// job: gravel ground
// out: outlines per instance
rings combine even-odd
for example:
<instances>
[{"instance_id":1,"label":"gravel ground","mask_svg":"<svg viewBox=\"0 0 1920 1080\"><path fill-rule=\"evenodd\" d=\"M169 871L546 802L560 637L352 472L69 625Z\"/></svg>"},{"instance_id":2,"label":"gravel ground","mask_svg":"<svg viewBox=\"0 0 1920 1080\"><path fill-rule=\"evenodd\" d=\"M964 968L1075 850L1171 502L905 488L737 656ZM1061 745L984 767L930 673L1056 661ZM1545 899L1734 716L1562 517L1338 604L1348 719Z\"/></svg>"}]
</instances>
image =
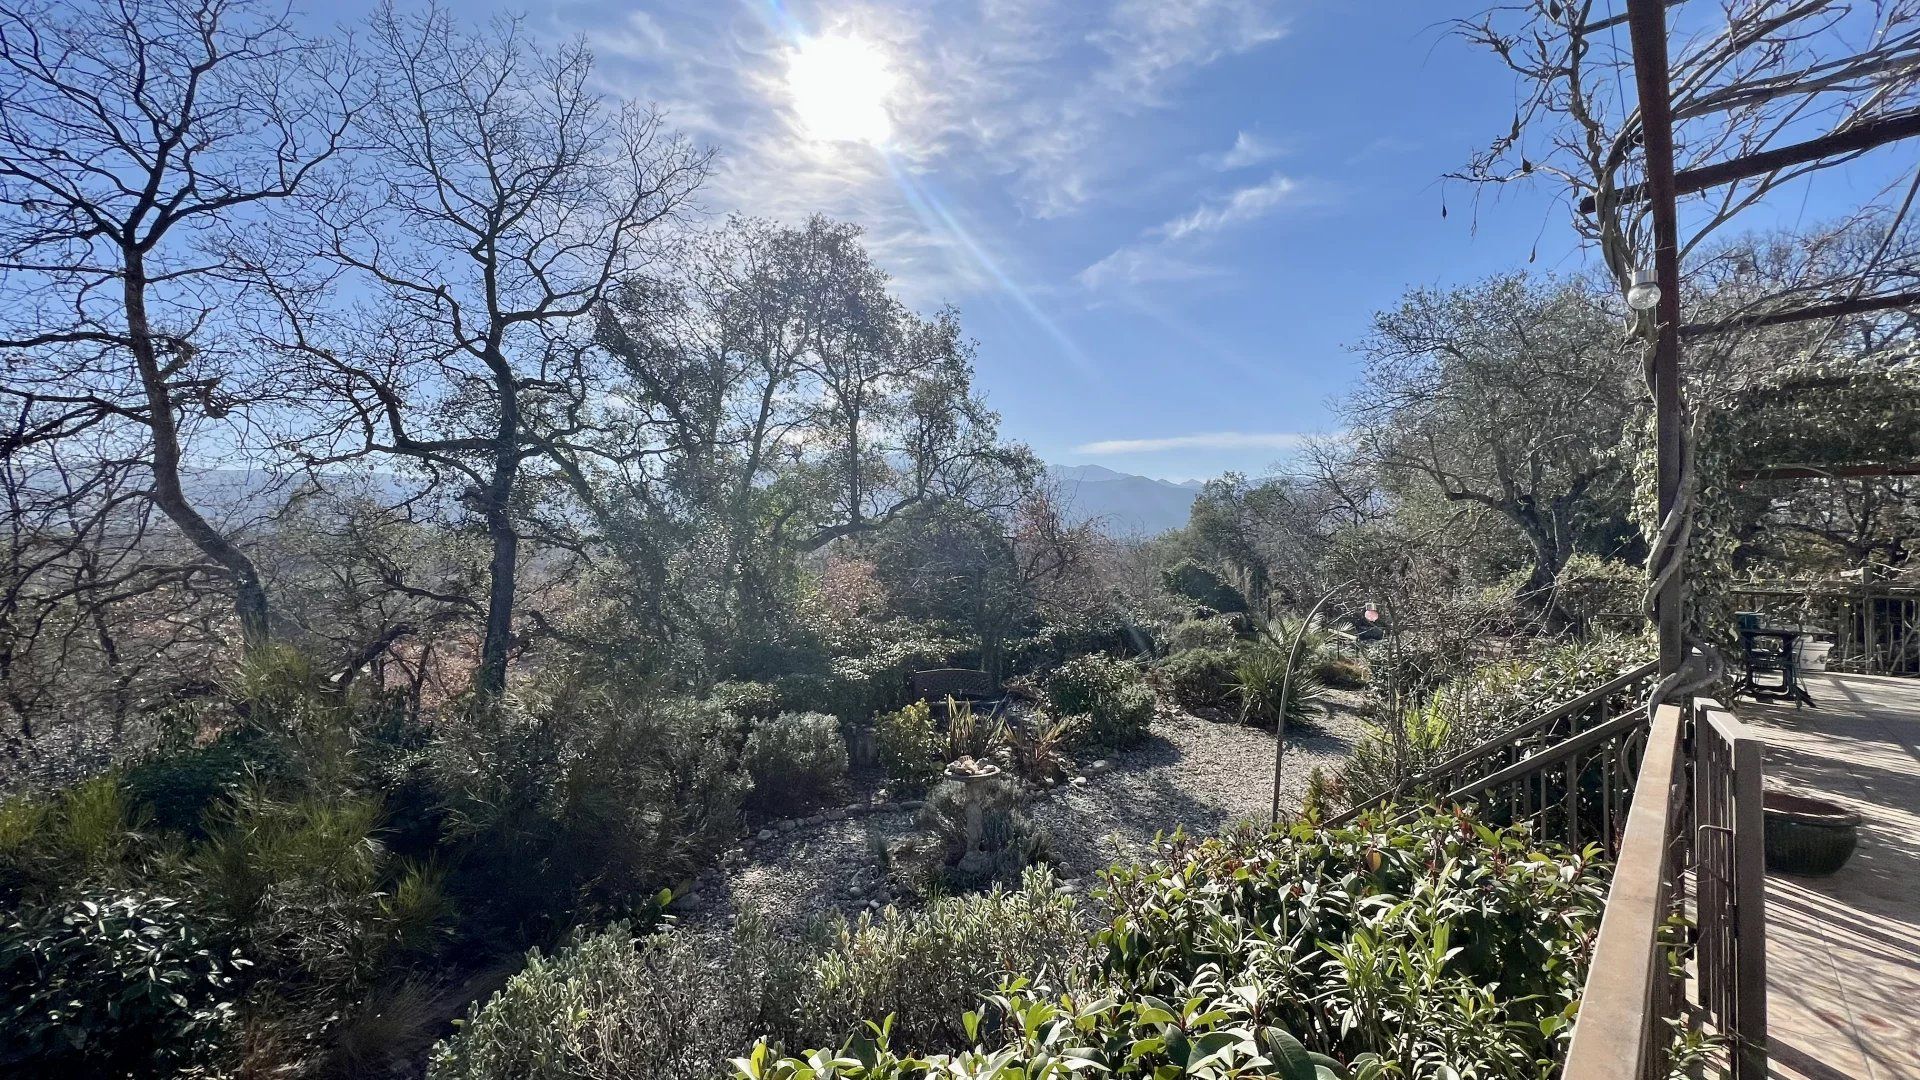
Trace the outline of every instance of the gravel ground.
<instances>
[{"instance_id":1,"label":"gravel ground","mask_svg":"<svg viewBox=\"0 0 1920 1080\"><path fill-rule=\"evenodd\" d=\"M1035 792L1023 808L1028 817L1045 829L1060 872L1067 877L1084 877L1117 861L1139 859L1151 851L1154 834L1184 828L1189 834L1212 835L1242 820L1264 821L1269 810L1274 742L1271 732L1174 711L1156 717L1153 736L1139 747L1102 758L1084 757L1077 763L1081 776L1047 791ZM681 906L688 924L716 929L732 921L742 907L755 907L781 928L798 932L819 914L877 908L898 897L880 872L881 854L889 844L915 833L913 808L896 805L867 814L834 813L776 826L771 836L700 880L696 894ZM1358 716L1364 693L1332 691L1327 695L1328 709L1313 725L1291 728L1284 769L1283 806L1297 806L1312 767L1335 768L1350 751L1362 725Z\"/></svg>"},{"instance_id":2,"label":"gravel ground","mask_svg":"<svg viewBox=\"0 0 1920 1080\"><path fill-rule=\"evenodd\" d=\"M1154 834L1183 828L1191 835L1213 835L1242 820L1265 821L1270 811L1274 739L1271 732L1176 712L1156 718L1153 737L1140 747L1110 757L1111 771L1039 795L1025 808L1028 816L1048 830L1053 853L1065 875L1080 876L1150 853ZM1297 806L1309 773L1317 765L1332 771L1347 756L1360 729L1359 708L1364 694L1329 692L1329 710L1313 725L1290 728L1283 768L1283 809Z\"/></svg>"}]
</instances>

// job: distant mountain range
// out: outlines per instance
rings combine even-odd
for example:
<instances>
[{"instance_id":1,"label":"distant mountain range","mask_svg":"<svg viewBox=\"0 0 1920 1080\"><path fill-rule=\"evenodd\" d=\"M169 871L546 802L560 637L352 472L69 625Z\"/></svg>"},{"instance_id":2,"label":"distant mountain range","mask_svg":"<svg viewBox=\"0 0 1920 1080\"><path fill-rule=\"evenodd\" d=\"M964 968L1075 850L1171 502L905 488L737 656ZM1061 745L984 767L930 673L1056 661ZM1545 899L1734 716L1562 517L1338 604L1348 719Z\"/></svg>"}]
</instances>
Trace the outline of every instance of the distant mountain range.
<instances>
[{"instance_id":1,"label":"distant mountain range","mask_svg":"<svg viewBox=\"0 0 1920 1080\"><path fill-rule=\"evenodd\" d=\"M1057 485L1065 518L1073 524L1095 521L1109 536L1146 537L1186 526L1192 504L1203 485L1200 481L1173 482L1120 472L1096 465L1064 466L1048 465L1047 476ZM263 507L277 507L291 493L292 478L242 469L203 469L189 471L184 479L191 497L218 518L259 513ZM336 482L355 487L374 497L394 501L414 492L414 484L393 474L376 471L341 475Z\"/></svg>"},{"instance_id":2,"label":"distant mountain range","mask_svg":"<svg viewBox=\"0 0 1920 1080\"><path fill-rule=\"evenodd\" d=\"M1049 465L1048 473L1058 486L1066 518L1074 524L1094 520L1110 535L1136 537L1150 536L1186 526L1192 504L1204 484L1199 481L1173 482L1119 472L1096 465L1066 466Z\"/></svg>"}]
</instances>

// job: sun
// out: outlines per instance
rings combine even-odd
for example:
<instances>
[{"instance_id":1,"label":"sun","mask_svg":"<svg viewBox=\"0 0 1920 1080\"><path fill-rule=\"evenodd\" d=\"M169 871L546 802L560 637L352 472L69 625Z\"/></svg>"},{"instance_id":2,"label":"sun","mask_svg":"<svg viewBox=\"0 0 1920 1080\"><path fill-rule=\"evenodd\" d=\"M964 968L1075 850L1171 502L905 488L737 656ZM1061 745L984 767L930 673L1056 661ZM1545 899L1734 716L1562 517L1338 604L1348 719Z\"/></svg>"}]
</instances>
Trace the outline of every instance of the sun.
<instances>
[{"instance_id":1,"label":"sun","mask_svg":"<svg viewBox=\"0 0 1920 1080\"><path fill-rule=\"evenodd\" d=\"M797 113L808 135L819 141L856 142L877 146L885 144L892 127L886 104L896 82L882 50L863 38L847 34L805 38L791 54L787 84Z\"/></svg>"}]
</instances>

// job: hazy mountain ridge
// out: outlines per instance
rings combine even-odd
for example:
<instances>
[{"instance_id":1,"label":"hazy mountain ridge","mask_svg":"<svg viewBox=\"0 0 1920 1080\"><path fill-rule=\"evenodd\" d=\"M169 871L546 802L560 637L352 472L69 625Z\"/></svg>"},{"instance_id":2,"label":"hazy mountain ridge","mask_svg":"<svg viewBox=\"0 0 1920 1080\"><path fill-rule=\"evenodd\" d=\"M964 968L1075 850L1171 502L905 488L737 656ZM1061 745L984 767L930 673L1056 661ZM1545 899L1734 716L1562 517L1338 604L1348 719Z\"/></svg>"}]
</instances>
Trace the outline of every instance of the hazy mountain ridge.
<instances>
[{"instance_id":1,"label":"hazy mountain ridge","mask_svg":"<svg viewBox=\"0 0 1920 1080\"><path fill-rule=\"evenodd\" d=\"M1174 482L1120 472L1097 465L1064 466L1050 465L1047 473L1059 488L1063 514L1073 524L1096 520L1107 533L1118 536L1150 536L1186 526L1193 501L1203 484L1199 481Z\"/></svg>"}]
</instances>

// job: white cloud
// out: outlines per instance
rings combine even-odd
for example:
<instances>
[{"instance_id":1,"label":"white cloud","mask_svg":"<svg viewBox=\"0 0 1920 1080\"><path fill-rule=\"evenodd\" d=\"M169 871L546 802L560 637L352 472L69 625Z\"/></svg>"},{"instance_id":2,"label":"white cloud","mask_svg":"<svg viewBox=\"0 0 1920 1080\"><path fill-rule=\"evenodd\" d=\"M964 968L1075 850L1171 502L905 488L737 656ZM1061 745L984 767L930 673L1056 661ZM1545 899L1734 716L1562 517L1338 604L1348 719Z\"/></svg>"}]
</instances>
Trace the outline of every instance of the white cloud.
<instances>
[{"instance_id":1,"label":"white cloud","mask_svg":"<svg viewBox=\"0 0 1920 1080\"><path fill-rule=\"evenodd\" d=\"M1216 272L1180 252L1212 234L1257 221L1283 207L1301 201L1300 184L1288 177L1277 173L1265 181L1239 188L1223 196L1207 199L1191 211L1147 230L1140 241L1122 246L1081 271L1076 278L1087 289L1097 289L1112 285L1131 285L1148 281L1189 279L1211 275Z\"/></svg>"},{"instance_id":2,"label":"white cloud","mask_svg":"<svg viewBox=\"0 0 1920 1080\"><path fill-rule=\"evenodd\" d=\"M1250 222L1265 216L1286 203L1298 190L1297 182L1285 176L1277 174L1264 182L1240 188L1223 197L1210 200L1194 210L1155 228L1155 233L1170 241L1177 241L1194 235L1215 232L1230 226Z\"/></svg>"},{"instance_id":3,"label":"white cloud","mask_svg":"<svg viewBox=\"0 0 1920 1080\"><path fill-rule=\"evenodd\" d=\"M1272 160L1283 153L1283 146L1255 134L1245 131L1239 131L1232 147L1223 153L1209 156L1204 159L1211 167L1223 172L1235 171Z\"/></svg>"},{"instance_id":4,"label":"white cloud","mask_svg":"<svg viewBox=\"0 0 1920 1080\"><path fill-rule=\"evenodd\" d=\"M1099 289L1113 284L1134 285L1156 281L1186 280L1215 275L1218 271L1178 257L1157 246L1130 246L1118 249L1099 261L1086 267L1076 275L1076 280L1089 289Z\"/></svg>"},{"instance_id":5,"label":"white cloud","mask_svg":"<svg viewBox=\"0 0 1920 1080\"><path fill-rule=\"evenodd\" d=\"M1309 434L1293 432L1215 432L1152 438L1100 440L1075 447L1073 452L1088 455L1116 455L1143 454L1177 450L1295 449L1309 438Z\"/></svg>"}]
</instances>

